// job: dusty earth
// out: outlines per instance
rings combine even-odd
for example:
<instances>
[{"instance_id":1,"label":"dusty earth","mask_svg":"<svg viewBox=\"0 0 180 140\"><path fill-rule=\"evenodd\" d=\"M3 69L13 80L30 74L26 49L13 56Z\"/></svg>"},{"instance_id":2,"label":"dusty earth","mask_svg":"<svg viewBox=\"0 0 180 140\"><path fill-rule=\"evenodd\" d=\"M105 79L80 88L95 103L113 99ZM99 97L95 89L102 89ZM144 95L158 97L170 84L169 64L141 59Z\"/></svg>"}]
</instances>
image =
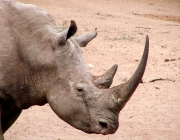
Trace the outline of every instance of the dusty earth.
<instances>
[{"instance_id":1,"label":"dusty earth","mask_svg":"<svg viewBox=\"0 0 180 140\"><path fill-rule=\"evenodd\" d=\"M78 35L89 32L97 28L98 30L98 35L86 48L82 48L84 59L87 65L92 64L90 71L98 75L103 73L114 64L118 64L119 66L113 85L117 85L125 79L130 77L136 68L142 55L146 35L148 34L150 38L150 53L147 68L143 79L143 83L139 86L131 99L124 109L120 114L119 122L120 126L115 134L106 136L93 134L90 135L75 129L64 122L55 115L48 105L42 107L34 106L24 111L13 126L5 133L5 140L121 140L180 140L180 1L178 0L118 0L78 0L74 1L70 0L20 0L21 2L34 4L41 7L52 14L62 28L66 28L71 20L75 20L78 26ZM160 80L152 82L149 81L160 78Z\"/></svg>"}]
</instances>

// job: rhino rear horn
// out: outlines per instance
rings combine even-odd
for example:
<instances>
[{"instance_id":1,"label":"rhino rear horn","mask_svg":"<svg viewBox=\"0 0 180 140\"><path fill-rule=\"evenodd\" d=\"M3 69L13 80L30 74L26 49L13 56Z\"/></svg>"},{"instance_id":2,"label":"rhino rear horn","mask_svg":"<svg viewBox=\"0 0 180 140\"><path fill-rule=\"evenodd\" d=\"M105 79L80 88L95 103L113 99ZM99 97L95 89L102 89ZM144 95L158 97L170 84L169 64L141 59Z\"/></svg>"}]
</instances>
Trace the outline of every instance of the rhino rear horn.
<instances>
[{"instance_id":1,"label":"rhino rear horn","mask_svg":"<svg viewBox=\"0 0 180 140\"><path fill-rule=\"evenodd\" d=\"M114 76L117 70L118 66L116 63L115 65L114 65L106 72L102 75L100 76L93 76L93 82L96 87L100 88L105 89L110 87L113 81Z\"/></svg>"},{"instance_id":2,"label":"rhino rear horn","mask_svg":"<svg viewBox=\"0 0 180 140\"><path fill-rule=\"evenodd\" d=\"M80 47L86 47L86 46L92 39L96 37L97 33L97 29L95 28L96 29L92 32L78 37L76 39L79 44Z\"/></svg>"},{"instance_id":3,"label":"rhino rear horn","mask_svg":"<svg viewBox=\"0 0 180 140\"><path fill-rule=\"evenodd\" d=\"M77 29L77 27L75 21L71 20L70 26L62 32L56 36L55 40L53 42L53 46L57 47L63 45L65 45L67 40L76 33Z\"/></svg>"}]
</instances>

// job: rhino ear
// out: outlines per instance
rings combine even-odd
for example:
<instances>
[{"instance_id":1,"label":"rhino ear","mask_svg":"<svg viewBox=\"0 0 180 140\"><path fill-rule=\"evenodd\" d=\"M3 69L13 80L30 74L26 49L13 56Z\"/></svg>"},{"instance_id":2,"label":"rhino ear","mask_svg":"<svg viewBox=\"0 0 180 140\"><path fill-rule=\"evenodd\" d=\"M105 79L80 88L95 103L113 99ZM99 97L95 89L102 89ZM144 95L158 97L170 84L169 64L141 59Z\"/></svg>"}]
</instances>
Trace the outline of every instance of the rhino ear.
<instances>
[{"instance_id":1,"label":"rhino ear","mask_svg":"<svg viewBox=\"0 0 180 140\"><path fill-rule=\"evenodd\" d=\"M95 27L95 31L92 32L88 34L77 37L76 39L79 44L80 47L86 47L86 46L92 39L96 37L97 33L97 29Z\"/></svg>"},{"instance_id":2,"label":"rhino ear","mask_svg":"<svg viewBox=\"0 0 180 140\"><path fill-rule=\"evenodd\" d=\"M66 41L68 39L76 33L77 29L77 27L75 21L71 20L71 22L67 32Z\"/></svg>"},{"instance_id":3,"label":"rhino ear","mask_svg":"<svg viewBox=\"0 0 180 140\"><path fill-rule=\"evenodd\" d=\"M72 36L76 33L77 29L77 27L75 21L71 20L70 26L62 32L56 36L56 37L53 41L53 46L56 47L66 44L66 41Z\"/></svg>"}]
</instances>

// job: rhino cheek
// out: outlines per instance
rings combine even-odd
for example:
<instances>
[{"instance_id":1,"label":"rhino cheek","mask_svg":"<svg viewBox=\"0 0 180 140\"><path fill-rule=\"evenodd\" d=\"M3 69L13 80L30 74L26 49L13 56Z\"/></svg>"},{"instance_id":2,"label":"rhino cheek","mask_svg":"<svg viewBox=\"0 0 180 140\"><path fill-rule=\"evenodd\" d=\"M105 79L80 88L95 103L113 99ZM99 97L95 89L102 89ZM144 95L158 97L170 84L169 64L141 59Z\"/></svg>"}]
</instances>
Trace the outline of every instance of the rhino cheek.
<instances>
[{"instance_id":1,"label":"rhino cheek","mask_svg":"<svg viewBox=\"0 0 180 140\"><path fill-rule=\"evenodd\" d=\"M70 111L69 110L66 106L67 106L66 103L67 101L65 99L61 100L61 98L59 96L55 95L49 94L48 98L48 102L49 104L52 109L58 116L59 117L64 120L66 119L70 119L67 117L70 115L68 115Z\"/></svg>"},{"instance_id":2,"label":"rhino cheek","mask_svg":"<svg viewBox=\"0 0 180 140\"><path fill-rule=\"evenodd\" d=\"M49 94L47 97L48 102L50 105L53 111L55 112L57 116L72 126L76 128L86 132L88 133L89 131L89 123L90 123L89 119L89 115L86 108L84 104L80 99L78 100L73 99L72 97L60 95L54 94Z\"/></svg>"}]
</instances>

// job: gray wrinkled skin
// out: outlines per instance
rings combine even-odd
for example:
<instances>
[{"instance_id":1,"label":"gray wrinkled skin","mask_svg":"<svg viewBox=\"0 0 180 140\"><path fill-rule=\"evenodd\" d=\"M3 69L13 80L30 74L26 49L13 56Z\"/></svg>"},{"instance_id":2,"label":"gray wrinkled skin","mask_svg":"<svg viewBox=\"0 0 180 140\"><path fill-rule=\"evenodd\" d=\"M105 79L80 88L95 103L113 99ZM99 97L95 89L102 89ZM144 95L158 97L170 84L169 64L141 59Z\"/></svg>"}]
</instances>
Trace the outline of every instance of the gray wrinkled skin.
<instances>
[{"instance_id":1,"label":"gray wrinkled skin","mask_svg":"<svg viewBox=\"0 0 180 140\"><path fill-rule=\"evenodd\" d=\"M75 21L71 21L69 28L63 31L59 27L50 15L36 6L23 4L9 0L0 0L0 83L0 116L1 120L0 125L0 140L3 140L3 135L18 117L23 109L26 109L33 105L42 105L49 103L53 111L62 119L74 127L87 133L108 134L115 133L119 125L118 120L120 110L123 108L130 98L141 80L144 73L148 56L149 44L149 40L147 35L144 53L141 61L137 69L128 82L118 86L110 88L117 68L117 64L110 68L107 72L100 76L95 76L89 72L82 58L80 47L84 47L97 35L96 30L91 33L74 38L72 37L75 33L77 29Z\"/></svg>"}]
</instances>

